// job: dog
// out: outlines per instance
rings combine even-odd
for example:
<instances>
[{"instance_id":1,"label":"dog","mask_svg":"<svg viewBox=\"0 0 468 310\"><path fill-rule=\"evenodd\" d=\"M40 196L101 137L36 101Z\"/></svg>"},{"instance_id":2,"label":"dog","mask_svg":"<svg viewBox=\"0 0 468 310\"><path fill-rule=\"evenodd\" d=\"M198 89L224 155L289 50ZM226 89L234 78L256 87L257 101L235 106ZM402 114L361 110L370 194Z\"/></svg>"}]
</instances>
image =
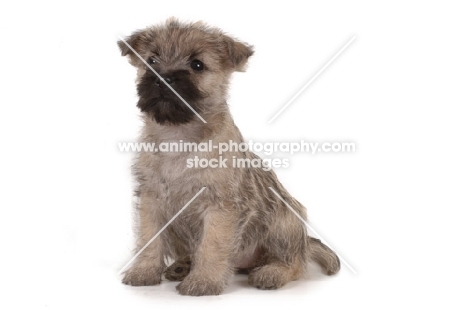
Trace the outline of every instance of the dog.
<instances>
[{"instance_id":1,"label":"dog","mask_svg":"<svg viewBox=\"0 0 468 310\"><path fill-rule=\"evenodd\" d=\"M139 152L133 166L133 173L137 182L136 194L138 202L136 206L137 234L135 251L139 251L198 193L194 201L144 249L124 275L123 283L135 286L158 285L164 275L167 280L180 281L177 287L179 294L197 296L222 294L234 272L248 273L248 283L257 288L266 290L279 288L303 275L309 261L316 261L327 275L333 275L340 270L340 261L336 254L319 240L307 235L306 227L275 193L279 194L302 218L306 220L306 209L286 191L272 170L232 167L233 159L260 160L253 152L234 149L223 154L228 167L218 168L187 167L187 161L196 157L209 160L218 157L218 150L182 152ZM137 70L138 107L142 113L144 125L141 133L140 142L157 144L175 142L203 143L209 141L214 145L231 141L239 144L244 141L230 114L226 99L230 77L234 71L244 71L248 58L254 54L252 47L202 22L185 23L172 18L164 23L135 32L118 43L121 52ZM165 267L169 258L175 261L171 266Z\"/></svg>"}]
</instances>

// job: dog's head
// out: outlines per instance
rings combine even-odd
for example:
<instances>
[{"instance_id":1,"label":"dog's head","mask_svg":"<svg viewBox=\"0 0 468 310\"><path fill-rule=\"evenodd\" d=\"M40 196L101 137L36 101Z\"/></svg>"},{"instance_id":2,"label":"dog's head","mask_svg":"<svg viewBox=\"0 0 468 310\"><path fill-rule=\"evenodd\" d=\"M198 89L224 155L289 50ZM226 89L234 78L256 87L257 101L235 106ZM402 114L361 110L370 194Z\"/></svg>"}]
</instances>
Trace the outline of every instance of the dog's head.
<instances>
[{"instance_id":1,"label":"dog's head","mask_svg":"<svg viewBox=\"0 0 468 310\"><path fill-rule=\"evenodd\" d=\"M131 64L137 68L138 72L137 87L139 98L137 106L160 124L181 124L186 123L196 117L194 113L178 96L183 98L198 114L211 109L216 109L216 105L224 103L230 75L235 71L243 71L248 58L254 53L251 47L228 36L218 29L207 26L200 22L189 24L183 24L174 19L169 19L164 25L150 27L136 32L122 41L118 42L123 56L128 56Z\"/></svg>"}]
</instances>

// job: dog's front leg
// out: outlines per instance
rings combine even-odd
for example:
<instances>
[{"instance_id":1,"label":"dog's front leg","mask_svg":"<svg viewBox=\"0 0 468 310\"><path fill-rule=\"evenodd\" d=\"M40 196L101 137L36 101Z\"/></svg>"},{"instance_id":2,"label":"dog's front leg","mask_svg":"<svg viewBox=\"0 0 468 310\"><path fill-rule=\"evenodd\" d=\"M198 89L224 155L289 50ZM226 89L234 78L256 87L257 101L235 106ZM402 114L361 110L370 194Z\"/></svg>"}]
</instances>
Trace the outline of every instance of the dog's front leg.
<instances>
[{"instance_id":1,"label":"dog's front leg","mask_svg":"<svg viewBox=\"0 0 468 310\"><path fill-rule=\"evenodd\" d=\"M126 271L122 283L135 286L147 286L160 284L162 273L165 267L163 245L161 241L161 236L158 236L141 252L129 270ZM155 192L142 188L140 196L140 203L138 207L138 217L139 221L137 245L135 251L136 253L146 245L158 232L162 226L160 222L161 218L158 212L158 208L160 208L160 203Z\"/></svg>"},{"instance_id":2,"label":"dog's front leg","mask_svg":"<svg viewBox=\"0 0 468 310\"><path fill-rule=\"evenodd\" d=\"M206 295L219 295L225 288L230 277L233 273L233 269L230 262L232 253L233 245L235 241L235 225L237 222L233 215L228 212L219 210L209 210L204 219L203 231L201 240L194 254L190 273L177 287L180 294L185 295L199 296Z\"/></svg>"}]
</instances>

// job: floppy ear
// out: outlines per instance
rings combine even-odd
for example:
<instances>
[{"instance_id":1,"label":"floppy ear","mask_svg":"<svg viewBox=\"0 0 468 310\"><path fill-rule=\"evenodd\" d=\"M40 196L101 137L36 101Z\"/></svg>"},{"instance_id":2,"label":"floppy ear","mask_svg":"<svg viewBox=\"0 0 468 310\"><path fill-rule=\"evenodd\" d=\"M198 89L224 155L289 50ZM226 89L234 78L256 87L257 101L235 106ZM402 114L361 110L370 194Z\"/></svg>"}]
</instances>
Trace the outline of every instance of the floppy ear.
<instances>
[{"instance_id":1,"label":"floppy ear","mask_svg":"<svg viewBox=\"0 0 468 310\"><path fill-rule=\"evenodd\" d=\"M233 68L236 71L244 71L248 58L253 55L254 51L253 52L253 47L244 43L237 41L230 37L224 35L224 40L226 44L229 58Z\"/></svg>"},{"instance_id":2,"label":"floppy ear","mask_svg":"<svg viewBox=\"0 0 468 310\"><path fill-rule=\"evenodd\" d=\"M125 42L120 39L117 43L121 51L121 56L129 56L131 64L135 66L140 60L130 48L130 47L135 51L142 56L147 40L146 35L146 31L140 30L125 38L124 37Z\"/></svg>"}]
</instances>

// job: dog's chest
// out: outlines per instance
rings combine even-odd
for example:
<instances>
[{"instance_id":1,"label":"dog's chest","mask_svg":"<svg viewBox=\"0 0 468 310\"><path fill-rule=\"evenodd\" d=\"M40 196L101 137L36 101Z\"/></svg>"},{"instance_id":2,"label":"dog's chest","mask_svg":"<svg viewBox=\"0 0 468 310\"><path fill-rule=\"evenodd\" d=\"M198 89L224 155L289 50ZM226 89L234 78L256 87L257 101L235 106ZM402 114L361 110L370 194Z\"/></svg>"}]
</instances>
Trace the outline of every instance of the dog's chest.
<instances>
[{"instance_id":1,"label":"dog's chest","mask_svg":"<svg viewBox=\"0 0 468 310\"><path fill-rule=\"evenodd\" d=\"M187 175L186 158L185 154L162 153L145 153L139 155L138 164L139 172L142 176L146 185L151 188L152 188L158 184L163 183L169 185L175 183L179 183L184 176Z\"/></svg>"}]
</instances>

